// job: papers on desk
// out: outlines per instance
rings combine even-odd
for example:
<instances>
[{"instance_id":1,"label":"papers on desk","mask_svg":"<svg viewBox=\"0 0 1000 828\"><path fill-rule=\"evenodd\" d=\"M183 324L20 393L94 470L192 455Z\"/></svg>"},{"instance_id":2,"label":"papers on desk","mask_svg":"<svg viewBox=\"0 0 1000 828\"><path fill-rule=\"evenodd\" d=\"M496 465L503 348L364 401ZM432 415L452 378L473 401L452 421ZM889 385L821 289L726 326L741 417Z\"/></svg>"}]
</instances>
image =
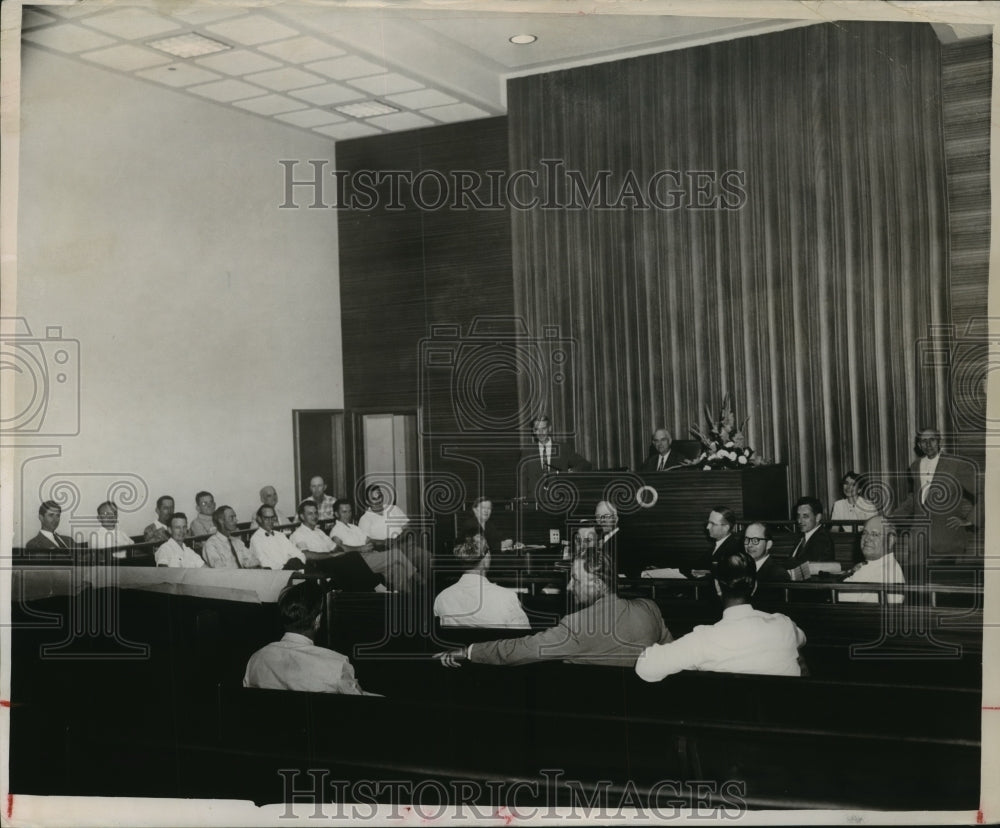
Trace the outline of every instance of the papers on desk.
<instances>
[{"instance_id":1,"label":"papers on desk","mask_svg":"<svg viewBox=\"0 0 1000 828\"><path fill-rule=\"evenodd\" d=\"M820 573L839 574L843 571L840 562L814 562L810 561L805 564L808 568L810 576Z\"/></svg>"},{"instance_id":2,"label":"papers on desk","mask_svg":"<svg viewBox=\"0 0 1000 828\"><path fill-rule=\"evenodd\" d=\"M645 570L641 573L641 578L660 579L675 578L684 579L687 577L678 569L674 568L657 568Z\"/></svg>"}]
</instances>

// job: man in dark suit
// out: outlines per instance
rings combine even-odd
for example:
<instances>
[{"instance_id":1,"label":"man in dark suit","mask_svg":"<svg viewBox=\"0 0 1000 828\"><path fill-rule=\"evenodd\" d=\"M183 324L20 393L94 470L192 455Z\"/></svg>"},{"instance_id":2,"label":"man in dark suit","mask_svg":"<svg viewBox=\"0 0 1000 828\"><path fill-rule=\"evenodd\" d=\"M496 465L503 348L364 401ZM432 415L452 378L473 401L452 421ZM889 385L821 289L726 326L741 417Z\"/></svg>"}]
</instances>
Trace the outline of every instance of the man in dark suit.
<instances>
[{"instance_id":1,"label":"man in dark suit","mask_svg":"<svg viewBox=\"0 0 1000 828\"><path fill-rule=\"evenodd\" d=\"M822 525L823 515L823 504L815 497L807 496L799 499L793 509L793 517L802 533L802 537L795 547L788 561L789 568L798 567L806 561L825 562L835 561L834 547L826 528Z\"/></svg>"},{"instance_id":2,"label":"man in dark suit","mask_svg":"<svg viewBox=\"0 0 1000 828\"><path fill-rule=\"evenodd\" d=\"M689 578L700 579L711 577L711 567L724 556L744 551L739 539L733 532L736 522L736 517L732 510L724 506L716 506L711 510L705 528L713 544L707 552L704 565L699 569L693 569L681 568L681 572Z\"/></svg>"},{"instance_id":3,"label":"man in dark suit","mask_svg":"<svg viewBox=\"0 0 1000 828\"><path fill-rule=\"evenodd\" d=\"M41 527L39 533L25 544L25 548L31 550L73 549L76 545L71 538L56 532L61 518L61 506L54 501L49 500L41 503L38 514Z\"/></svg>"},{"instance_id":4,"label":"man in dark suit","mask_svg":"<svg viewBox=\"0 0 1000 828\"><path fill-rule=\"evenodd\" d=\"M976 470L974 464L966 458L943 454L941 450L941 434L935 429L922 429L915 438L915 452L921 457L911 465L908 474L908 493L906 499L892 514L892 519L911 518L930 520L930 551L936 555L964 555L971 531L975 527L976 491Z\"/></svg>"},{"instance_id":5,"label":"man in dark suit","mask_svg":"<svg viewBox=\"0 0 1000 828\"><path fill-rule=\"evenodd\" d=\"M680 452L673 448L673 441L671 433L666 428L658 428L652 435L652 450L640 466L639 471L645 473L675 469L685 466L688 458Z\"/></svg>"},{"instance_id":6,"label":"man in dark suit","mask_svg":"<svg viewBox=\"0 0 1000 828\"><path fill-rule=\"evenodd\" d=\"M791 580L788 570L769 555L774 544L769 530L764 523L755 522L749 525L744 532L743 544L745 550L755 562L757 579L757 583L778 582L785 582Z\"/></svg>"},{"instance_id":7,"label":"man in dark suit","mask_svg":"<svg viewBox=\"0 0 1000 828\"><path fill-rule=\"evenodd\" d=\"M590 461L578 454L569 442L557 443L551 439L551 419L546 415L541 415L533 423L534 446L525 449L519 463L519 496L530 499L536 499L539 483L550 474L556 474L577 471L588 471L592 469Z\"/></svg>"}]
</instances>

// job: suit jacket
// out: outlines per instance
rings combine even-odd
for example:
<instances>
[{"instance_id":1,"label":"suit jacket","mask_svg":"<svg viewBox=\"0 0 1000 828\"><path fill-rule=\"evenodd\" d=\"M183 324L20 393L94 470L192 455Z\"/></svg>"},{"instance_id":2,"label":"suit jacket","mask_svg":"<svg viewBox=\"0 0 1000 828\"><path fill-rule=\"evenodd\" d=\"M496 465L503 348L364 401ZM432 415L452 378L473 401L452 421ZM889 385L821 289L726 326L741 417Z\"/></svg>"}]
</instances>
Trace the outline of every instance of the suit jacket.
<instances>
[{"instance_id":1,"label":"suit jacket","mask_svg":"<svg viewBox=\"0 0 1000 828\"><path fill-rule=\"evenodd\" d=\"M589 606L563 617L556 626L530 636L473 644L470 658L472 662L499 665L515 665L548 660L632 667L645 648L654 643L667 643L673 640L656 603L649 599L623 599L615 595L606 595Z\"/></svg>"},{"instance_id":2,"label":"suit jacket","mask_svg":"<svg viewBox=\"0 0 1000 828\"><path fill-rule=\"evenodd\" d=\"M24 545L24 549L40 550L63 549L68 551L79 546L72 538L58 533L53 533L64 545L62 547L54 543L39 532Z\"/></svg>"},{"instance_id":3,"label":"suit jacket","mask_svg":"<svg viewBox=\"0 0 1000 828\"><path fill-rule=\"evenodd\" d=\"M547 473L542 469L537 442L524 449L519 462L519 496L534 500L539 482ZM593 468L590 461L578 454L571 444L552 441L549 465L552 473L563 473L569 471L589 471Z\"/></svg>"},{"instance_id":4,"label":"suit jacket","mask_svg":"<svg viewBox=\"0 0 1000 828\"><path fill-rule=\"evenodd\" d=\"M722 557L744 550L743 544L739 537L734 534L730 534L723 542L717 550L710 550L711 558L711 562L713 563Z\"/></svg>"},{"instance_id":5,"label":"suit jacket","mask_svg":"<svg viewBox=\"0 0 1000 828\"><path fill-rule=\"evenodd\" d=\"M680 452L672 448L668 453L665 468L661 471L666 471L683 467L685 462L688 458ZM654 449L647 457L640 466L639 471L643 473L649 473L659 471L658 467L660 454Z\"/></svg>"},{"instance_id":6,"label":"suit jacket","mask_svg":"<svg viewBox=\"0 0 1000 828\"><path fill-rule=\"evenodd\" d=\"M758 583L780 582L786 582L790 580L790 576L789 572L782 563L776 560L773 556L769 556L762 567L759 567L757 571L757 579Z\"/></svg>"},{"instance_id":7,"label":"suit jacket","mask_svg":"<svg viewBox=\"0 0 1000 828\"><path fill-rule=\"evenodd\" d=\"M893 512L892 517L930 519L930 550L937 555L960 555L964 553L969 539L969 532L962 528L947 527L947 520L952 516L978 524L976 512L976 472L974 464L966 458L941 454L931 482L932 491L924 505L920 501L920 475L919 460L912 464L908 472L908 493L903 503Z\"/></svg>"},{"instance_id":8,"label":"suit jacket","mask_svg":"<svg viewBox=\"0 0 1000 828\"><path fill-rule=\"evenodd\" d=\"M801 538L788 557L788 566L795 567L806 561L835 561L835 555L833 543L825 526L820 525L805 544L801 545Z\"/></svg>"},{"instance_id":9,"label":"suit jacket","mask_svg":"<svg viewBox=\"0 0 1000 828\"><path fill-rule=\"evenodd\" d=\"M470 511L463 514L459 522L457 542L461 542L467 537L482 533L485 538L491 553L494 557L500 554L502 539L498 531L489 519L484 526L480 526L475 514Z\"/></svg>"}]
</instances>

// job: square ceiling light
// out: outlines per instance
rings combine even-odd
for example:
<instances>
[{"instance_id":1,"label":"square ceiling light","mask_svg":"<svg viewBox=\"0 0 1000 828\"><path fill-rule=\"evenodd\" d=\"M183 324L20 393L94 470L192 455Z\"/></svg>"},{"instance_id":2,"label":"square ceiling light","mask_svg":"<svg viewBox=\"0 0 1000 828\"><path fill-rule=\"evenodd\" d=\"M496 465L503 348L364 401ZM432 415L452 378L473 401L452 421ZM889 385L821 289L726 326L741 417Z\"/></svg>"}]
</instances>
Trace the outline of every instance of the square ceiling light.
<instances>
[{"instance_id":1,"label":"square ceiling light","mask_svg":"<svg viewBox=\"0 0 1000 828\"><path fill-rule=\"evenodd\" d=\"M192 32L186 34L168 37L149 42L145 45L180 58L190 58L203 56L231 49L232 47L225 43Z\"/></svg>"},{"instance_id":2,"label":"square ceiling light","mask_svg":"<svg viewBox=\"0 0 1000 828\"><path fill-rule=\"evenodd\" d=\"M366 101L364 102L354 103L335 107L335 111L353 118L368 118L395 113L400 111L399 109L377 101Z\"/></svg>"}]
</instances>

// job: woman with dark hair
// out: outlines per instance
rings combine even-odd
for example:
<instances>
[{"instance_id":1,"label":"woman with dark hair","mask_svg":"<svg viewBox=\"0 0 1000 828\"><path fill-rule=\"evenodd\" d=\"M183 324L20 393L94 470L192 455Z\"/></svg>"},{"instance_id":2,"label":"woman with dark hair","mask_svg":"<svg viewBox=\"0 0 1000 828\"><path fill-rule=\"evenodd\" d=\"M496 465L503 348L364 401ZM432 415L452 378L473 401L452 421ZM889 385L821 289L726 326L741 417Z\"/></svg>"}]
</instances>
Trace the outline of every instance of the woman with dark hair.
<instances>
[{"instance_id":1,"label":"woman with dark hair","mask_svg":"<svg viewBox=\"0 0 1000 828\"><path fill-rule=\"evenodd\" d=\"M502 552L510 552L513 547L513 541L509 539L501 539L499 531L490 522L492 511L492 503L489 498L481 497L475 499L470 510L460 519L457 543L479 534L485 538L491 553L496 556Z\"/></svg>"},{"instance_id":2,"label":"woman with dark hair","mask_svg":"<svg viewBox=\"0 0 1000 828\"><path fill-rule=\"evenodd\" d=\"M830 521L857 521L862 523L872 517L877 515L878 511L875 505L859 494L862 480L861 475L849 470L841 479L840 484L845 497L835 502L830 517ZM856 528L845 526L835 527L843 532L853 532Z\"/></svg>"}]
</instances>

